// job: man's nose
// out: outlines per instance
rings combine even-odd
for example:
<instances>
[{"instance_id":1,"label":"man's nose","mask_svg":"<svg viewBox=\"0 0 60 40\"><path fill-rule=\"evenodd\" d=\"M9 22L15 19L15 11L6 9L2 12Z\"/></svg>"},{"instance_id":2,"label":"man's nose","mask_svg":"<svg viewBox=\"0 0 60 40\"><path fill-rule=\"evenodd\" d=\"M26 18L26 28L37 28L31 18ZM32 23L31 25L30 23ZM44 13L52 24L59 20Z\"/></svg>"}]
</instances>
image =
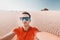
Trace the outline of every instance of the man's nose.
<instances>
[{"instance_id":1,"label":"man's nose","mask_svg":"<svg viewBox=\"0 0 60 40\"><path fill-rule=\"evenodd\" d=\"M25 19L22 21L27 21Z\"/></svg>"}]
</instances>

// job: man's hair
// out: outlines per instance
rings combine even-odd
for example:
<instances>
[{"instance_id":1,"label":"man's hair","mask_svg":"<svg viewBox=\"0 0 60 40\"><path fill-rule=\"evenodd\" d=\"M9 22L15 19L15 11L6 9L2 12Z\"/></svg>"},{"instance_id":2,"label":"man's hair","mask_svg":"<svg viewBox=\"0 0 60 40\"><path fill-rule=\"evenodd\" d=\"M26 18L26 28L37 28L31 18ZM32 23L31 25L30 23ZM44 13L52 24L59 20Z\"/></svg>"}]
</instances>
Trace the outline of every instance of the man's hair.
<instances>
[{"instance_id":1,"label":"man's hair","mask_svg":"<svg viewBox=\"0 0 60 40\"><path fill-rule=\"evenodd\" d=\"M31 16L28 12L24 12L21 14L25 14L29 15L29 18L31 18Z\"/></svg>"}]
</instances>

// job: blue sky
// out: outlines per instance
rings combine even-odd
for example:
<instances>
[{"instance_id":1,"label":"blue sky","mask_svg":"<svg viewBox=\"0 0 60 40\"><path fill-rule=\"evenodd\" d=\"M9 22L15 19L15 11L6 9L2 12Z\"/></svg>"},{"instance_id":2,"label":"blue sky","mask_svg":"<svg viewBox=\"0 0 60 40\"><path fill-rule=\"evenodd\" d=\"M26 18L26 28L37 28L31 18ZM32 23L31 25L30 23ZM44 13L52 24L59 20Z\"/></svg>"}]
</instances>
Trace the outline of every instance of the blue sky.
<instances>
[{"instance_id":1,"label":"blue sky","mask_svg":"<svg viewBox=\"0 0 60 40\"><path fill-rule=\"evenodd\" d=\"M18 11L23 10L29 10L38 11L44 8L47 8L51 10L60 10L60 0L0 0L0 10L20 10Z\"/></svg>"}]
</instances>

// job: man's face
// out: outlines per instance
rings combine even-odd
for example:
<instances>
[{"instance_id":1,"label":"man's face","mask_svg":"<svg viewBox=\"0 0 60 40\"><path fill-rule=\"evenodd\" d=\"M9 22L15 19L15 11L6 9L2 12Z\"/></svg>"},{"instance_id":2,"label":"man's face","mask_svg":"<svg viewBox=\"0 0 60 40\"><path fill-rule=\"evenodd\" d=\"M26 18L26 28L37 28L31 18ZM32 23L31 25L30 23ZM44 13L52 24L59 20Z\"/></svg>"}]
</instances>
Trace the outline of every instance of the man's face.
<instances>
[{"instance_id":1,"label":"man's face","mask_svg":"<svg viewBox=\"0 0 60 40\"><path fill-rule=\"evenodd\" d=\"M29 25L29 24L31 20L29 17L30 16L26 14L22 14L22 16L20 18L21 22L22 20L23 25Z\"/></svg>"}]
</instances>

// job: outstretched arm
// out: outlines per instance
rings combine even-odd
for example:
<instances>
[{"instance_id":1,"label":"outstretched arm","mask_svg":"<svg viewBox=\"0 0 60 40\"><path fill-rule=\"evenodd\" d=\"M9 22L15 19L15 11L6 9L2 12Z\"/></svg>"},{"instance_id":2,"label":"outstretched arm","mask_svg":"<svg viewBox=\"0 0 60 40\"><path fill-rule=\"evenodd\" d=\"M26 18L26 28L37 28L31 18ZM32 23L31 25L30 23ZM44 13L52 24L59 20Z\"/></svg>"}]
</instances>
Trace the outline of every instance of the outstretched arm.
<instances>
[{"instance_id":1,"label":"outstretched arm","mask_svg":"<svg viewBox=\"0 0 60 40\"><path fill-rule=\"evenodd\" d=\"M38 32L36 36L39 40L60 40L60 37L56 35L46 32Z\"/></svg>"},{"instance_id":2,"label":"outstretched arm","mask_svg":"<svg viewBox=\"0 0 60 40\"><path fill-rule=\"evenodd\" d=\"M1 38L0 40L11 40L15 35L15 33L13 32L11 32Z\"/></svg>"}]
</instances>

